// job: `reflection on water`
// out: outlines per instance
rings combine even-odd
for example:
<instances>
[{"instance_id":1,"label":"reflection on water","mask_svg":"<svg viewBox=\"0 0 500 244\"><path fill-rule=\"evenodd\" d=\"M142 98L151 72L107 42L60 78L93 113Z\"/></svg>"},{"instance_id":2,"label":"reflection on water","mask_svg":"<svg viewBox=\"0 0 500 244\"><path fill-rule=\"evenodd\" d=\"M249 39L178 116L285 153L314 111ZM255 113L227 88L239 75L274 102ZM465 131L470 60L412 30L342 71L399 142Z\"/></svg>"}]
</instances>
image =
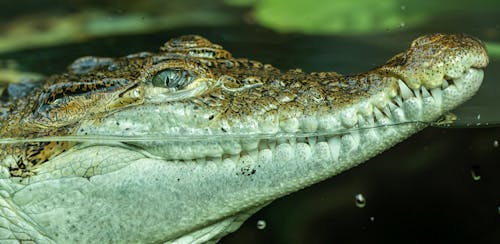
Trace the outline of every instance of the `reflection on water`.
<instances>
[{"instance_id":1,"label":"reflection on water","mask_svg":"<svg viewBox=\"0 0 500 244\"><path fill-rule=\"evenodd\" d=\"M365 207L366 203L366 200L364 196L362 195L364 194L357 194L355 197L355 203L358 208L362 208Z\"/></svg>"},{"instance_id":2,"label":"reflection on water","mask_svg":"<svg viewBox=\"0 0 500 244\"><path fill-rule=\"evenodd\" d=\"M475 181L479 181L481 178L480 171L480 167L477 165L473 165L471 169L471 175L473 180Z\"/></svg>"},{"instance_id":3,"label":"reflection on water","mask_svg":"<svg viewBox=\"0 0 500 244\"><path fill-rule=\"evenodd\" d=\"M257 229L262 230L266 228L266 224L265 220L258 220L256 225Z\"/></svg>"}]
</instances>

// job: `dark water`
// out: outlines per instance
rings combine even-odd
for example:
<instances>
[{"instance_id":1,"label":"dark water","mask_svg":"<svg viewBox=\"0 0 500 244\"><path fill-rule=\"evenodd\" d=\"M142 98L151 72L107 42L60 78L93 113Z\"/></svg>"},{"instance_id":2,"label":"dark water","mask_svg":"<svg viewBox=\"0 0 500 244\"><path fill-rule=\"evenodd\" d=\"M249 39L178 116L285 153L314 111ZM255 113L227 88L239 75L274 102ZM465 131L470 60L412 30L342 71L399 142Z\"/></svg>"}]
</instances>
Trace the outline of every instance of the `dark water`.
<instances>
[{"instance_id":1,"label":"dark water","mask_svg":"<svg viewBox=\"0 0 500 244\"><path fill-rule=\"evenodd\" d=\"M484 84L476 97L459 109L457 113L465 124L489 123L489 127L454 128L450 129L429 128L364 164L325 181L283 198L277 200L251 217L239 230L223 239L220 243L392 243L500 243L500 132L497 100L499 96L500 59L496 56L486 70ZM195 26L174 28L146 34L113 36L93 39L45 48L28 49L0 54L0 60L12 59L17 61L22 69L48 74L62 71L75 58L86 55L117 56L145 50L154 51L170 37L194 33L202 35L217 43L221 44L235 56L256 59L283 69L300 67L307 71L335 71L347 74L362 72L380 65L397 52L404 50L412 39L422 34L436 32L465 32L491 42L500 42L500 11L491 11L484 15L470 14L465 11L436 17L426 24L417 27L366 35L325 35L285 34L254 25L229 25L218 27ZM366 204L362 209L356 206L354 197L362 193L366 200ZM259 220L266 221L266 227L261 230L256 226ZM482 119L477 120L478 113Z\"/></svg>"}]
</instances>

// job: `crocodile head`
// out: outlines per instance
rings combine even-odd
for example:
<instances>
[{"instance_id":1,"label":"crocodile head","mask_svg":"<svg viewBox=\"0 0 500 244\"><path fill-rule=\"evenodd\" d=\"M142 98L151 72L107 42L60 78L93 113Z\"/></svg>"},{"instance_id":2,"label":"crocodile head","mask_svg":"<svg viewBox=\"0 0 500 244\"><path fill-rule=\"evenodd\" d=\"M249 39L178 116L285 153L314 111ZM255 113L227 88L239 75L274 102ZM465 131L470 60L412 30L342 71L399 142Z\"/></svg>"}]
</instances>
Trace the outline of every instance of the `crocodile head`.
<instances>
[{"instance_id":1,"label":"crocodile head","mask_svg":"<svg viewBox=\"0 0 500 244\"><path fill-rule=\"evenodd\" d=\"M299 69L283 72L267 64L240 58L233 58L229 52L199 36L185 36L173 39L163 45L158 53L143 52L116 59L87 57L76 60L65 74L52 76L43 83L12 86L2 95L0 136L29 139L18 144L4 144L2 148L0 184L1 228L8 230L0 233L0 239L18 239L51 242L148 242L168 241L199 242L215 240L236 229L251 214L275 199L332 176L363 162L423 128L440 116L470 98L479 88L488 59L483 43L466 35L435 34L421 37L413 42L408 50L395 56L384 65L362 74L343 76L333 72L305 73Z\"/></svg>"}]
</instances>

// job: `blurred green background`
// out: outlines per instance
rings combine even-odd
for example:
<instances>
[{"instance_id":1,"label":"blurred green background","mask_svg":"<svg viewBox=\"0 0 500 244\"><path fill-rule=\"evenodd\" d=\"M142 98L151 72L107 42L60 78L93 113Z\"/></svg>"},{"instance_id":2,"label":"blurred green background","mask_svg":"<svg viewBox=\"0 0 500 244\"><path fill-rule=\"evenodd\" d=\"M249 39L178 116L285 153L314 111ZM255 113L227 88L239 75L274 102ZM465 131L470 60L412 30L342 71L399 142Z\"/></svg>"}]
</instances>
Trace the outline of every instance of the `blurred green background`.
<instances>
[{"instance_id":1,"label":"blurred green background","mask_svg":"<svg viewBox=\"0 0 500 244\"><path fill-rule=\"evenodd\" d=\"M141 51L156 51L162 43L172 37L184 34L200 34L223 46L235 56L259 60L283 69L300 67L307 71L335 71L347 74L362 72L382 64L393 55L405 49L412 40L421 35L436 32L465 33L477 36L486 43L491 61L485 73L484 84L476 97L455 111L460 120L452 129L429 128L385 153L354 169L274 202L250 218L241 229L223 239L222 243L377 243L500 243L500 166L498 142L500 138L500 118L498 105L500 69L500 0L462 0L421 1L399 0L372 1L366 0L322 0L310 1L288 0L231 0L221 1L169 0L134 1L130 0L57 1L41 0L0 1L0 86L16 81L23 77L39 77L63 71L72 60L85 55L118 56ZM366 199L366 206L362 208L356 206L354 197L361 193ZM266 229L256 228L259 220L266 221Z\"/></svg>"}]
</instances>

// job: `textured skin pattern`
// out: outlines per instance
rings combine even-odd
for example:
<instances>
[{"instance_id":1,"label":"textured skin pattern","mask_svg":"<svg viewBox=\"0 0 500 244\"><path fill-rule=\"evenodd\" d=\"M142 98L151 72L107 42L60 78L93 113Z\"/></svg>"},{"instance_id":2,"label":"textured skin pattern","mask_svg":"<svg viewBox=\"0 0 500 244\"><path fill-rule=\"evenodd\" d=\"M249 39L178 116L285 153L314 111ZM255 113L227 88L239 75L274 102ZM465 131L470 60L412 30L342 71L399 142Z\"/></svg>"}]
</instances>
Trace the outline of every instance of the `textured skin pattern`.
<instances>
[{"instance_id":1,"label":"textured skin pattern","mask_svg":"<svg viewBox=\"0 0 500 244\"><path fill-rule=\"evenodd\" d=\"M172 39L162 46L159 53L142 52L119 58L83 57L71 64L67 72L33 84L14 85L5 90L0 100L0 138L36 138L58 136L58 140L2 144L0 155L0 240L34 240L40 242L148 242L171 241L199 242L217 239L236 229L249 215L274 199L339 173L364 161L425 127L421 122L429 122L471 97L480 86L488 59L484 46L480 41L465 35L435 34L418 38L408 50L395 56L384 65L362 74L344 76L333 72L305 73L298 69L283 72L270 65L247 59L235 58L220 46L194 35ZM65 141L62 136L75 136L82 141Z\"/></svg>"}]
</instances>

